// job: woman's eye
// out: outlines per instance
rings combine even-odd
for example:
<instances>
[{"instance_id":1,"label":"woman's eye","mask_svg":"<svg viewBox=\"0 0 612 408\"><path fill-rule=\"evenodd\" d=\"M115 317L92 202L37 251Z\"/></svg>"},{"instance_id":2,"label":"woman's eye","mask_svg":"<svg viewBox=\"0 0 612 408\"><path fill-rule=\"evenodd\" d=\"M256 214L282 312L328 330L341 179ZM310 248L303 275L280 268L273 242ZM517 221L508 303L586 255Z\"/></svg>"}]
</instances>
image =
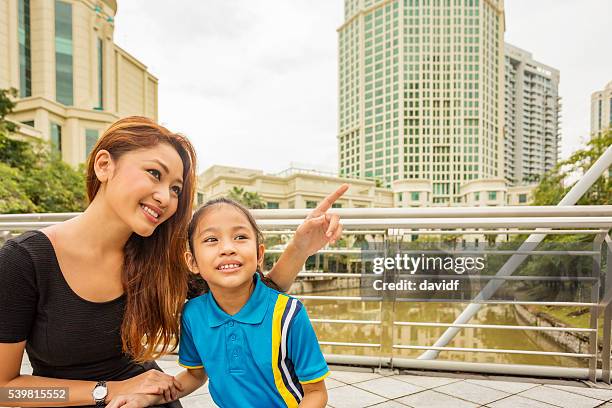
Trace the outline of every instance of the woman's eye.
<instances>
[{"instance_id":1,"label":"woman's eye","mask_svg":"<svg viewBox=\"0 0 612 408\"><path fill-rule=\"evenodd\" d=\"M172 189L173 192L178 196L180 196L181 192L181 188L177 186L173 186Z\"/></svg>"},{"instance_id":2,"label":"woman's eye","mask_svg":"<svg viewBox=\"0 0 612 408\"><path fill-rule=\"evenodd\" d=\"M244 235L239 235L235 238L238 239L248 239L248 237Z\"/></svg>"},{"instance_id":3,"label":"woman's eye","mask_svg":"<svg viewBox=\"0 0 612 408\"><path fill-rule=\"evenodd\" d=\"M162 179L161 178L161 174L160 171L154 169L150 169L146 171L158 180Z\"/></svg>"},{"instance_id":4,"label":"woman's eye","mask_svg":"<svg viewBox=\"0 0 612 408\"><path fill-rule=\"evenodd\" d=\"M216 238L212 237L207 237L209 238L205 238L203 242L212 242L216 241Z\"/></svg>"}]
</instances>

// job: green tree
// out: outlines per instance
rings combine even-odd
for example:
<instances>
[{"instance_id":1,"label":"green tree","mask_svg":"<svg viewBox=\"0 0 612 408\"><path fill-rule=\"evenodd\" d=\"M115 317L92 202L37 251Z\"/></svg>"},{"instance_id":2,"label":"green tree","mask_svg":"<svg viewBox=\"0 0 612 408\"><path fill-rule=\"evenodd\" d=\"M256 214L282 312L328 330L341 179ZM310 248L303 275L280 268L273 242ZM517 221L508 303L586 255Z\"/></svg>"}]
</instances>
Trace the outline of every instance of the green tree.
<instances>
[{"instance_id":1,"label":"green tree","mask_svg":"<svg viewBox=\"0 0 612 408\"><path fill-rule=\"evenodd\" d=\"M5 134L16 131L16 127L14 123L8 121L4 118L14 109L15 105L11 97L16 97L18 93L14 87L9 89L0 89L0 134Z\"/></svg>"},{"instance_id":2,"label":"green tree","mask_svg":"<svg viewBox=\"0 0 612 408\"><path fill-rule=\"evenodd\" d=\"M229 191L228 197L242 204L248 208L253 209L262 209L267 207L266 202L261 198L257 192L251 192L245 191L243 187L234 186L230 192Z\"/></svg>"},{"instance_id":3,"label":"green tree","mask_svg":"<svg viewBox=\"0 0 612 408\"><path fill-rule=\"evenodd\" d=\"M18 128L14 123L7 121L6 117L15 106L11 99L17 93L13 90L0 90L0 213L55 212L62 212L83 211L86 205L84 168L75 169L60 160L60 156L52 152L50 145L38 140L24 141L8 136Z\"/></svg>"},{"instance_id":4,"label":"green tree","mask_svg":"<svg viewBox=\"0 0 612 408\"><path fill-rule=\"evenodd\" d=\"M533 205L557 205L559 202L572 187L575 183L566 186L568 179L573 176L584 174L606 150L612 143L612 129L597 136L594 136L587 144L586 148L576 151L566 160L560 162L549 172L544 175L534 192L534 201ZM600 177L578 201L576 205L607 205L612 204L612 177L608 174Z\"/></svg>"}]
</instances>

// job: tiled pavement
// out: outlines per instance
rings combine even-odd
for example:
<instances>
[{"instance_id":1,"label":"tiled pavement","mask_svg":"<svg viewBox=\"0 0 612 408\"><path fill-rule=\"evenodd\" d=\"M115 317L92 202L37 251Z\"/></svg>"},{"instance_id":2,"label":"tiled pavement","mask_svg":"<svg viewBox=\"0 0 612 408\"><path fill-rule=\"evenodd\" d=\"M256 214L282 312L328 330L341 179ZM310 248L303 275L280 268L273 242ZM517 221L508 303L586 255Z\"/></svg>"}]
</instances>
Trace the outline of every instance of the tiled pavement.
<instances>
[{"instance_id":1,"label":"tiled pavement","mask_svg":"<svg viewBox=\"0 0 612 408\"><path fill-rule=\"evenodd\" d=\"M513 408L531 407L540 408L560 407L569 408L612 407L612 388L602 383L593 384L575 381L549 380L525 378L495 377L495 380L483 375L446 373L419 373L375 372L371 369L359 368L331 367L332 373L326 380L329 398L328 407L337 408L359 408L366 407L389 408L421 407L436 408L468 408L472 407ZM210 396L206 385L193 394L180 400L185 408L199 408L216 407ZM174 358L167 358L157 361L164 371L174 375L181 371ZM26 360L22 366L22 373L26 374L32 371Z\"/></svg>"}]
</instances>

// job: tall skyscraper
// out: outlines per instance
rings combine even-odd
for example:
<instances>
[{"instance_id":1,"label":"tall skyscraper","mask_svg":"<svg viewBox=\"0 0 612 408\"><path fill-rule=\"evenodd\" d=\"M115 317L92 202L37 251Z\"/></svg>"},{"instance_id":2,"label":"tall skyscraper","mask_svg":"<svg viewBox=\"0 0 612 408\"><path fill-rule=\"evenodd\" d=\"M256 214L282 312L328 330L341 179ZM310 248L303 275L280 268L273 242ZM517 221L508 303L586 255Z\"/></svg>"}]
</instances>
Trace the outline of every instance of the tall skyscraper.
<instances>
[{"instance_id":1,"label":"tall skyscraper","mask_svg":"<svg viewBox=\"0 0 612 408\"><path fill-rule=\"evenodd\" d=\"M612 81L606 85L604 89L593 93L591 97L591 133L596 134L604 130L612 127Z\"/></svg>"},{"instance_id":2,"label":"tall skyscraper","mask_svg":"<svg viewBox=\"0 0 612 408\"><path fill-rule=\"evenodd\" d=\"M531 53L506 43L505 48L505 146L504 160L506 180L512 184L523 184L535 181L557 164L560 146L560 100L558 92L559 82L559 71L534 60Z\"/></svg>"},{"instance_id":3,"label":"tall skyscraper","mask_svg":"<svg viewBox=\"0 0 612 408\"><path fill-rule=\"evenodd\" d=\"M117 9L117 0L2 0L0 4L0 89L13 87L19 90L17 104L9 119L23 123L19 135L23 137L37 137L49 141L65 161L72 164L83 162L101 134L112 123L123 116L140 115L157 119L157 79L147 71L147 67L113 42L114 20Z\"/></svg>"},{"instance_id":4,"label":"tall skyscraper","mask_svg":"<svg viewBox=\"0 0 612 408\"><path fill-rule=\"evenodd\" d=\"M441 205L461 204L461 185L474 180L503 179L503 128L504 100L503 79L504 49L503 45L504 19L503 0L345 0L345 21L338 30L339 40L339 167L341 176L382 180L383 185L392 186L394 182L421 187L405 190L432 195L431 203Z\"/></svg>"}]
</instances>

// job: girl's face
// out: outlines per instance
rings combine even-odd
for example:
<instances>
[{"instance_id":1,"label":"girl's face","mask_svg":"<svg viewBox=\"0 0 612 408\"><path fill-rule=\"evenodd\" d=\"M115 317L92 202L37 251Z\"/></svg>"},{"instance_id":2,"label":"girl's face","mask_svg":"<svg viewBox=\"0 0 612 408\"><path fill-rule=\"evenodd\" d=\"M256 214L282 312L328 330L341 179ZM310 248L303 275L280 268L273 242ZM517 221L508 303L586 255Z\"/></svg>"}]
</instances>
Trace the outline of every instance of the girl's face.
<instances>
[{"instance_id":1,"label":"girl's face","mask_svg":"<svg viewBox=\"0 0 612 408\"><path fill-rule=\"evenodd\" d=\"M123 154L116 162L109 156L107 161L100 159L101 168L95 170L98 176L104 184L104 195L106 203L116 214L132 231L141 236L146 237L151 235L156 227L168 219L176 212L182 187L183 163L177 151L167 143L160 143L152 147L134 150Z\"/></svg>"},{"instance_id":2,"label":"girl's face","mask_svg":"<svg viewBox=\"0 0 612 408\"><path fill-rule=\"evenodd\" d=\"M193 255L187 254L187 261L194 273L199 273L213 291L216 288L230 288L249 287L252 278L258 265L258 260L263 259L264 244L257 245L255 231L242 211L229 204L218 204L207 209L201 217L198 223L193 240Z\"/></svg>"}]
</instances>

